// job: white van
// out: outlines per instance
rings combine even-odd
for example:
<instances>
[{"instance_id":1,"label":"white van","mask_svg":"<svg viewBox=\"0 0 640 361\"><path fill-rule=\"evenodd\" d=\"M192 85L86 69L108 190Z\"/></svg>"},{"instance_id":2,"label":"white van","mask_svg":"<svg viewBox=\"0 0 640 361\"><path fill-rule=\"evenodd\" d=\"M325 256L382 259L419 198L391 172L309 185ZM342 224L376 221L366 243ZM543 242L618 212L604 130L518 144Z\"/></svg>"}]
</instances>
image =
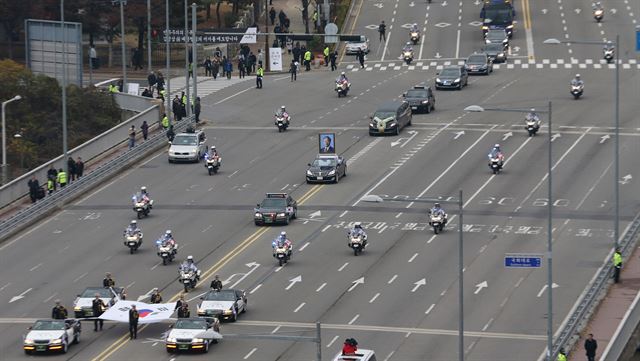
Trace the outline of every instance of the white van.
<instances>
[{"instance_id":1,"label":"white van","mask_svg":"<svg viewBox=\"0 0 640 361\"><path fill-rule=\"evenodd\" d=\"M333 361L376 361L375 352L372 350L362 349L358 349L354 355L342 355L342 352L338 353L334 358Z\"/></svg>"}]
</instances>

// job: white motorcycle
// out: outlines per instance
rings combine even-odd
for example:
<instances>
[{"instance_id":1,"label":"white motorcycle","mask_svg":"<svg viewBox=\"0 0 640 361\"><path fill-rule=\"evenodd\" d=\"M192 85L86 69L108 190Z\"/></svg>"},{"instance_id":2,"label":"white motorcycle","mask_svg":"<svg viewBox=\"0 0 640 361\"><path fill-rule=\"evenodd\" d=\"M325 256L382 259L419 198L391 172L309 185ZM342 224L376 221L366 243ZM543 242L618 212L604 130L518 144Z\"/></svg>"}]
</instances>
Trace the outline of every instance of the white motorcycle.
<instances>
[{"instance_id":1,"label":"white motorcycle","mask_svg":"<svg viewBox=\"0 0 640 361\"><path fill-rule=\"evenodd\" d=\"M406 64L409 65L413 60L413 50L403 50L403 57Z\"/></svg>"},{"instance_id":2,"label":"white motorcycle","mask_svg":"<svg viewBox=\"0 0 640 361\"><path fill-rule=\"evenodd\" d=\"M584 85L582 84L571 84L571 93L576 100L580 98L583 93Z\"/></svg>"},{"instance_id":3,"label":"white motorcycle","mask_svg":"<svg viewBox=\"0 0 640 361\"><path fill-rule=\"evenodd\" d=\"M195 289L197 282L198 278L196 273L192 270L180 270L180 273L179 282L183 284L184 288L184 293L189 292L190 289Z\"/></svg>"},{"instance_id":4,"label":"white motorcycle","mask_svg":"<svg viewBox=\"0 0 640 361\"><path fill-rule=\"evenodd\" d=\"M156 240L157 249L157 253L159 257L163 259L163 265L173 261L177 253L178 244L173 244L167 243L163 244L161 240Z\"/></svg>"},{"instance_id":5,"label":"white motorcycle","mask_svg":"<svg viewBox=\"0 0 640 361\"><path fill-rule=\"evenodd\" d=\"M367 238L364 234L360 233L353 233L349 232L348 239L348 246L353 249L355 257L356 256L357 256L366 248L367 244Z\"/></svg>"},{"instance_id":6,"label":"white motorcycle","mask_svg":"<svg viewBox=\"0 0 640 361\"><path fill-rule=\"evenodd\" d=\"M410 38L414 45L417 45L418 42L420 37L419 32L415 31L411 31L410 34Z\"/></svg>"},{"instance_id":7,"label":"white motorcycle","mask_svg":"<svg viewBox=\"0 0 640 361\"><path fill-rule=\"evenodd\" d=\"M138 250L142 243L143 234L142 232L138 232L132 233L128 232L125 234L124 245L130 248L130 254L132 254L136 251Z\"/></svg>"},{"instance_id":8,"label":"white motorcycle","mask_svg":"<svg viewBox=\"0 0 640 361\"><path fill-rule=\"evenodd\" d=\"M429 225L432 226L435 234L438 234L443 231L447 220L446 221L446 216L440 213L436 214L431 213L430 216Z\"/></svg>"},{"instance_id":9,"label":"white motorcycle","mask_svg":"<svg viewBox=\"0 0 640 361\"><path fill-rule=\"evenodd\" d=\"M594 18L598 23L602 21L604 14L604 9L597 9L595 10L594 11Z\"/></svg>"},{"instance_id":10,"label":"white motorcycle","mask_svg":"<svg viewBox=\"0 0 640 361\"><path fill-rule=\"evenodd\" d=\"M502 169L502 162L500 158L498 157L491 157L489 162L489 166L493 173L494 174L498 174Z\"/></svg>"},{"instance_id":11,"label":"white motorcycle","mask_svg":"<svg viewBox=\"0 0 640 361\"><path fill-rule=\"evenodd\" d=\"M603 52L603 56L604 58L609 64L613 62L614 60L615 49L611 48L609 49L604 49Z\"/></svg>"},{"instance_id":12,"label":"white motorcycle","mask_svg":"<svg viewBox=\"0 0 640 361\"><path fill-rule=\"evenodd\" d=\"M134 199L133 202L133 209L137 214L137 218L140 219L144 216L148 216L150 212L153 202L153 200L149 200L148 202L143 201L145 200L140 200Z\"/></svg>"},{"instance_id":13,"label":"white motorcycle","mask_svg":"<svg viewBox=\"0 0 640 361\"><path fill-rule=\"evenodd\" d=\"M217 173L219 168L221 164L221 157L214 157L212 158L206 159L205 163L205 167L206 167L210 176L215 173Z\"/></svg>"},{"instance_id":14,"label":"white motorcycle","mask_svg":"<svg viewBox=\"0 0 640 361\"><path fill-rule=\"evenodd\" d=\"M540 122L534 118L526 118L525 121L526 124L525 129L527 130L530 137L535 135L539 129L540 125Z\"/></svg>"},{"instance_id":15,"label":"white motorcycle","mask_svg":"<svg viewBox=\"0 0 640 361\"><path fill-rule=\"evenodd\" d=\"M290 261L292 252L291 253L291 249L284 245L281 247L277 245L275 246L273 253L273 257L275 257L278 261L279 266L282 266L289 261Z\"/></svg>"},{"instance_id":16,"label":"white motorcycle","mask_svg":"<svg viewBox=\"0 0 640 361\"><path fill-rule=\"evenodd\" d=\"M343 96L347 96L351 84L346 81L336 80L335 85L335 91L337 92L338 96L339 97Z\"/></svg>"},{"instance_id":17,"label":"white motorcycle","mask_svg":"<svg viewBox=\"0 0 640 361\"><path fill-rule=\"evenodd\" d=\"M288 113L277 113L276 115L275 113L274 123L278 128L278 132L282 132L286 131L290 123L290 119L291 119Z\"/></svg>"}]
</instances>

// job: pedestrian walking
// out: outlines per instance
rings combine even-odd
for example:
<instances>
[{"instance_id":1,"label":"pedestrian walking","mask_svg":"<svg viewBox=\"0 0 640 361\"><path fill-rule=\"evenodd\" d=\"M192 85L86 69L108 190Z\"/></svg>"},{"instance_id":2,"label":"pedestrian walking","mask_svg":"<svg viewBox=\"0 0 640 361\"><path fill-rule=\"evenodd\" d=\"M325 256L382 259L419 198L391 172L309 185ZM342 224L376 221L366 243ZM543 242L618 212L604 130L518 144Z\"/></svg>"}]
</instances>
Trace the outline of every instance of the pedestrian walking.
<instances>
[{"instance_id":1,"label":"pedestrian walking","mask_svg":"<svg viewBox=\"0 0 640 361\"><path fill-rule=\"evenodd\" d=\"M201 102L200 97L197 97L194 103L194 109L195 121L197 124L200 120L201 106Z\"/></svg>"},{"instance_id":2,"label":"pedestrian walking","mask_svg":"<svg viewBox=\"0 0 640 361\"><path fill-rule=\"evenodd\" d=\"M37 201L38 197L38 191L40 187L38 180L37 180L35 175L31 177L31 178L28 182L28 186L30 198L33 204Z\"/></svg>"},{"instance_id":3,"label":"pedestrian walking","mask_svg":"<svg viewBox=\"0 0 640 361\"><path fill-rule=\"evenodd\" d=\"M622 256L619 248L616 248L615 253L614 251L612 262L613 260L614 273L614 277L613 275L614 281L615 283L619 283L621 267L622 267Z\"/></svg>"},{"instance_id":4,"label":"pedestrian walking","mask_svg":"<svg viewBox=\"0 0 640 361\"><path fill-rule=\"evenodd\" d=\"M149 86L149 90L151 94L151 97L153 97L154 90L156 86L157 82L157 78L154 72L152 71L151 70L147 78Z\"/></svg>"},{"instance_id":5,"label":"pedestrian walking","mask_svg":"<svg viewBox=\"0 0 640 361\"><path fill-rule=\"evenodd\" d=\"M286 40L286 46L287 52L288 54L292 54L293 46L293 39L292 41L291 37L287 37Z\"/></svg>"},{"instance_id":6,"label":"pedestrian walking","mask_svg":"<svg viewBox=\"0 0 640 361\"><path fill-rule=\"evenodd\" d=\"M58 173L56 169L55 169L53 165L52 164L47 172L47 178L53 181L54 183L53 191L57 189L57 177Z\"/></svg>"},{"instance_id":7,"label":"pedestrian walking","mask_svg":"<svg viewBox=\"0 0 640 361\"><path fill-rule=\"evenodd\" d=\"M67 172L65 172L63 168L61 168L58 170L57 177L57 181L60 186L60 188L64 188L67 184L68 180Z\"/></svg>"},{"instance_id":8,"label":"pedestrian walking","mask_svg":"<svg viewBox=\"0 0 640 361\"><path fill-rule=\"evenodd\" d=\"M585 341L584 346L586 352L587 360L590 361L595 361L597 346L598 348L597 341L593 338L593 334L590 333Z\"/></svg>"},{"instance_id":9,"label":"pedestrian walking","mask_svg":"<svg viewBox=\"0 0 640 361\"><path fill-rule=\"evenodd\" d=\"M271 7L271 9L269 11L269 17L271 21L271 24L272 26L275 25L276 12L274 8L275 7Z\"/></svg>"},{"instance_id":10,"label":"pedestrian walking","mask_svg":"<svg viewBox=\"0 0 640 361\"><path fill-rule=\"evenodd\" d=\"M207 56L203 64L203 66L205 69L205 76L211 76L212 67L212 63L210 57Z\"/></svg>"},{"instance_id":11,"label":"pedestrian walking","mask_svg":"<svg viewBox=\"0 0 640 361\"><path fill-rule=\"evenodd\" d=\"M190 311L188 307L188 303L187 303L183 301L181 304L180 308L178 310L178 318L189 318L190 316Z\"/></svg>"},{"instance_id":12,"label":"pedestrian walking","mask_svg":"<svg viewBox=\"0 0 640 361\"><path fill-rule=\"evenodd\" d=\"M77 157L76 165L76 169L77 177L78 179L83 176L84 168L84 162L83 162L81 157Z\"/></svg>"},{"instance_id":13,"label":"pedestrian walking","mask_svg":"<svg viewBox=\"0 0 640 361\"><path fill-rule=\"evenodd\" d=\"M145 119L142 124L140 128L141 128L142 133L143 137L143 139L145 142L148 138L148 124Z\"/></svg>"},{"instance_id":14,"label":"pedestrian walking","mask_svg":"<svg viewBox=\"0 0 640 361\"><path fill-rule=\"evenodd\" d=\"M324 59L324 66L327 67L329 63L330 50L328 45L325 45L325 47L323 51Z\"/></svg>"},{"instance_id":15,"label":"pedestrian walking","mask_svg":"<svg viewBox=\"0 0 640 361\"><path fill-rule=\"evenodd\" d=\"M165 82L163 75L161 72L157 72L156 79L156 87L158 91L158 94L161 95L160 92L164 90L164 86Z\"/></svg>"},{"instance_id":16,"label":"pedestrian walking","mask_svg":"<svg viewBox=\"0 0 640 361\"><path fill-rule=\"evenodd\" d=\"M187 113L186 114L187 98L185 92L183 91L181 95L180 109L181 113L181 117L186 117Z\"/></svg>"},{"instance_id":17,"label":"pedestrian walking","mask_svg":"<svg viewBox=\"0 0 640 361\"><path fill-rule=\"evenodd\" d=\"M222 59L221 63L223 72L222 75L224 77L226 76L227 66L227 64L229 61L226 56L223 56Z\"/></svg>"},{"instance_id":18,"label":"pedestrian walking","mask_svg":"<svg viewBox=\"0 0 640 361\"><path fill-rule=\"evenodd\" d=\"M557 358L557 361L567 361L567 359L565 351L562 347L559 351Z\"/></svg>"},{"instance_id":19,"label":"pedestrian walking","mask_svg":"<svg viewBox=\"0 0 640 361\"><path fill-rule=\"evenodd\" d=\"M91 44L89 52L90 61L90 65L92 69L97 69L99 65L97 54L95 47L95 45Z\"/></svg>"},{"instance_id":20,"label":"pedestrian walking","mask_svg":"<svg viewBox=\"0 0 640 361\"><path fill-rule=\"evenodd\" d=\"M245 77L246 73L245 68L245 64L243 60L239 60L238 62L238 66L239 76L240 79Z\"/></svg>"},{"instance_id":21,"label":"pedestrian walking","mask_svg":"<svg viewBox=\"0 0 640 361\"><path fill-rule=\"evenodd\" d=\"M51 195L54 191L56 187L56 183L53 179L49 178L47 180L47 190L49 195Z\"/></svg>"},{"instance_id":22,"label":"pedestrian walking","mask_svg":"<svg viewBox=\"0 0 640 361\"><path fill-rule=\"evenodd\" d=\"M380 25L378 27L379 37L379 41L386 41L386 26L384 21L381 21Z\"/></svg>"},{"instance_id":23,"label":"pedestrian walking","mask_svg":"<svg viewBox=\"0 0 640 361\"><path fill-rule=\"evenodd\" d=\"M258 64L259 63L261 62L264 63L264 52L263 54L262 49L258 49L258 52L256 60Z\"/></svg>"},{"instance_id":24,"label":"pedestrian walking","mask_svg":"<svg viewBox=\"0 0 640 361\"><path fill-rule=\"evenodd\" d=\"M176 94L172 102L172 109L174 117L174 120L179 121L180 121L182 117L182 113L181 109L180 100L177 94Z\"/></svg>"},{"instance_id":25,"label":"pedestrian walking","mask_svg":"<svg viewBox=\"0 0 640 361\"><path fill-rule=\"evenodd\" d=\"M285 21L286 17L286 15L282 9L281 9L278 14L278 18L280 25L283 25Z\"/></svg>"},{"instance_id":26,"label":"pedestrian walking","mask_svg":"<svg viewBox=\"0 0 640 361\"><path fill-rule=\"evenodd\" d=\"M365 67L364 63L365 59L365 54L360 47L358 50L356 56L357 59L362 69L366 68Z\"/></svg>"},{"instance_id":27,"label":"pedestrian walking","mask_svg":"<svg viewBox=\"0 0 640 361\"><path fill-rule=\"evenodd\" d=\"M331 71L333 71L337 69L337 67L336 63L338 54L337 50L330 54Z\"/></svg>"},{"instance_id":28,"label":"pedestrian walking","mask_svg":"<svg viewBox=\"0 0 640 361\"><path fill-rule=\"evenodd\" d=\"M52 310L52 314L51 318L53 319L62 320L66 319L68 315L68 311L65 307L61 305L61 301L59 299L55 300L55 305Z\"/></svg>"},{"instance_id":29,"label":"pedestrian walking","mask_svg":"<svg viewBox=\"0 0 640 361\"><path fill-rule=\"evenodd\" d=\"M291 52L292 52L293 60L294 60L299 63L300 61L301 51L299 42L296 42L296 44L293 48Z\"/></svg>"},{"instance_id":30,"label":"pedestrian walking","mask_svg":"<svg viewBox=\"0 0 640 361\"><path fill-rule=\"evenodd\" d=\"M259 63L258 68L256 74L256 84L258 89L262 89L262 83L264 74L264 70L262 66L262 63Z\"/></svg>"},{"instance_id":31,"label":"pedestrian walking","mask_svg":"<svg viewBox=\"0 0 640 361\"><path fill-rule=\"evenodd\" d=\"M167 113L163 113L163 116L161 121L161 125L165 131L169 128L170 122L169 117L165 114Z\"/></svg>"},{"instance_id":32,"label":"pedestrian walking","mask_svg":"<svg viewBox=\"0 0 640 361\"><path fill-rule=\"evenodd\" d=\"M70 156L67 161L67 166L69 174L69 181L75 181L76 177L76 163L74 159Z\"/></svg>"},{"instance_id":33,"label":"pedestrian walking","mask_svg":"<svg viewBox=\"0 0 640 361\"><path fill-rule=\"evenodd\" d=\"M292 58L289 71L291 75L291 81L297 81L297 73L298 63L293 60Z\"/></svg>"},{"instance_id":34,"label":"pedestrian walking","mask_svg":"<svg viewBox=\"0 0 640 361\"><path fill-rule=\"evenodd\" d=\"M162 303L162 299L163 300L161 295L159 292L158 288L154 288L150 298L150 302L153 304L157 304Z\"/></svg>"},{"instance_id":35,"label":"pedestrian walking","mask_svg":"<svg viewBox=\"0 0 640 361\"><path fill-rule=\"evenodd\" d=\"M251 65L247 68L249 68L248 73L250 72L252 73L256 71L257 58L255 54L252 52L250 52L248 59L249 65Z\"/></svg>"},{"instance_id":36,"label":"pedestrian walking","mask_svg":"<svg viewBox=\"0 0 640 361\"><path fill-rule=\"evenodd\" d=\"M225 70L227 77L227 79L231 80L232 69L232 65L231 61L227 61L225 66Z\"/></svg>"},{"instance_id":37,"label":"pedestrian walking","mask_svg":"<svg viewBox=\"0 0 640 361\"><path fill-rule=\"evenodd\" d=\"M135 303L134 305L131 305L131 309L129 311L129 324L130 340L132 339L136 339L137 337L137 331L139 318L139 314L137 310Z\"/></svg>"},{"instance_id":38,"label":"pedestrian walking","mask_svg":"<svg viewBox=\"0 0 640 361\"><path fill-rule=\"evenodd\" d=\"M174 127L173 125L170 125L167 130L166 135L169 141L172 142L175 136Z\"/></svg>"},{"instance_id":39,"label":"pedestrian walking","mask_svg":"<svg viewBox=\"0 0 640 361\"><path fill-rule=\"evenodd\" d=\"M129 149L133 148L135 145L135 136L136 138L135 126L133 125L131 125L131 127L129 131Z\"/></svg>"},{"instance_id":40,"label":"pedestrian walking","mask_svg":"<svg viewBox=\"0 0 640 361\"><path fill-rule=\"evenodd\" d=\"M92 305L93 317L95 317L94 322L94 332L101 331L102 330L104 321L98 317L106 310L106 305L102 299L100 299L100 294L95 292L95 297L92 301Z\"/></svg>"},{"instance_id":41,"label":"pedestrian walking","mask_svg":"<svg viewBox=\"0 0 640 361\"><path fill-rule=\"evenodd\" d=\"M215 57L212 62L212 75L214 79L215 80L216 80L219 73L220 66L220 62L219 58Z\"/></svg>"}]
</instances>

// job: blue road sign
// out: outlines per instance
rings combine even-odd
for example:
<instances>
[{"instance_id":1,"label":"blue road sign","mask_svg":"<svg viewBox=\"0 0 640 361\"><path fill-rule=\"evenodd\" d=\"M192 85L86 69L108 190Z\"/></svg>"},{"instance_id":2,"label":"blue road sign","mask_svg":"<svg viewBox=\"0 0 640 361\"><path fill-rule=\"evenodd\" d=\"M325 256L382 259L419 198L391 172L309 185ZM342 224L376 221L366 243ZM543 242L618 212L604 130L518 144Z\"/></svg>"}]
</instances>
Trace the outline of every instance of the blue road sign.
<instances>
[{"instance_id":1,"label":"blue road sign","mask_svg":"<svg viewBox=\"0 0 640 361\"><path fill-rule=\"evenodd\" d=\"M506 255L504 259L504 266L508 268L540 268L542 261L542 255L529 255L523 254L521 255Z\"/></svg>"},{"instance_id":2,"label":"blue road sign","mask_svg":"<svg viewBox=\"0 0 640 361\"><path fill-rule=\"evenodd\" d=\"M640 52L640 27L636 27L636 51L639 52Z\"/></svg>"}]
</instances>

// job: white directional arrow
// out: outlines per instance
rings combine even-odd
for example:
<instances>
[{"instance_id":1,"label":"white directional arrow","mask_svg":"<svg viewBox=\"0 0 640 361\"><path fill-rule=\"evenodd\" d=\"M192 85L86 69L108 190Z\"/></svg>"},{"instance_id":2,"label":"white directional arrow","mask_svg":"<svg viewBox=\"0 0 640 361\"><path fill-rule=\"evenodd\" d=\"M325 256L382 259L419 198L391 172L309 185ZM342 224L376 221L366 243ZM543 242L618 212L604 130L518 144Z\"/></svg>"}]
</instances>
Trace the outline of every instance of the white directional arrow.
<instances>
[{"instance_id":1,"label":"white directional arrow","mask_svg":"<svg viewBox=\"0 0 640 361\"><path fill-rule=\"evenodd\" d=\"M298 276L294 278L289 280L290 284L284 289L288 290L295 284L302 281L302 278L300 274L299 276Z\"/></svg>"},{"instance_id":2,"label":"white directional arrow","mask_svg":"<svg viewBox=\"0 0 640 361\"><path fill-rule=\"evenodd\" d=\"M575 14L580 14L581 10L580 8L577 8L573 10L577 13Z\"/></svg>"},{"instance_id":3,"label":"white directional arrow","mask_svg":"<svg viewBox=\"0 0 640 361\"><path fill-rule=\"evenodd\" d=\"M543 14L546 14L548 11L549 10L545 8L541 10Z\"/></svg>"},{"instance_id":4,"label":"white directional arrow","mask_svg":"<svg viewBox=\"0 0 640 361\"><path fill-rule=\"evenodd\" d=\"M348 292L352 291L355 288L360 284L364 284L364 277L362 277L352 282L353 283L352 285L348 290Z\"/></svg>"},{"instance_id":5,"label":"white directional arrow","mask_svg":"<svg viewBox=\"0 0 640 361\"><path fill-rule=\"evenodd\" d=\"M518 53L520 49L518 46L515 46L511 49L513 49L513 52Z\"/></svg>"},{"instance_id":6,"label":"white directional arrow","mask_svg":"<svg viewBox=\"0 0 640 361\"><path fill-rule=\"evenodd\" d=\"M445 1L447 0L443 1L442 6L444 6L442 7L447 6L447 1Z\"/></svg>"},{"instance_id":7,"label":"white directional arrow","mask_svg":"<svg viewBox=\"0 0 640 361\"><path fill-rule=\"evenodd\" d=\"M420 286L426 285L426 279L424 278L414 283L415 286L414 287L411 291L411 292L415 292Z\"/></svg>"},{"instance_id":8,"label":"white directional arrow","mask_svg":"<svg viewBox=\"0 0 640 361\"><path fill-rule=\"evenodd\" d=\"M629 182L632 178L633 177L629 174L626 175L622 177L622 181L619 181L620 184L625 184L629 183Z\"/></svg>"},{"instance_id":9,"label":"white directional arrow","mask_svg":"<svg viewBox=\"0 0 640 361\"><path fill-rule=\"evenodd\" d=\"M12 297L9 303L12 303L25 297L26 294L32 290L32 288L30 288L28 289L20 294L20 295Z\"/></svg>"},{"instance_id":10,"label":"white directional arrow","mask_svg":"<svg viewBox=\"0 0 640 361\"><path fill-rule=\"evenodd\" d=\"M400 145L400 148L402 148L412 140L418 133L418 132L414 130L411 130L407 132L412 135L411 136L407 138L400 138L396 141L391 142L391 147L396 147L394 146Z\"/></svg>"},{"instance_id":11,"label":"white directional arrow","mask_svg":"<svg viewBox=\"0 0 640 361\"><path fill-rule=\"evenodd\" d=\"M611 9L610 10L611 14L616 14L617 10L618 9L613 8Z\"/></svg>"},{"instance_id":12,"label":"white directional arrow","mask_svg":"<svg viewBox=\"0 0 640 361\"><path fill-rule=\"evenodd\" d=\"M317 210L319 211L314 212L309 215L309 218L314 219L312 218L319 217L321 216L321 211Z\"/></svg>"},{"instance_id":13,"label":"white directional arrow","mask_svg":"<svg viewBox=\"0 0 640 361\"><path fill-rule=\"evenodd\" d=\"M436 52L436 55L434 57L438 59L442 57L439 53L440 52Z\"/></svg>"},{"instance_id":14,"label":"white directional arrow","mask_svg":"<svg viewBox=\"0 0 640 361\"><path fill-rule=\"evenodd\" d=\"M610 135L606 134L607 135L604 135L600 137L601 139L599 143L602 144L608 139L610 138Z\"/></svg>"},{"instance_id":15,"label":"white directional arrow","mask_svg":"<svg viewBox=\"0 0 640 361\"><path fill-rule=\"evenodd\" d=\"M453 133L456 134L453 139L457 139L461 137L461 136L465 134L465 131L460 131Z\"/></svg>"},{"instance_id":16,"label":"white directional arrow","mask_svg":"<svg viewBox=\"0 0 640 361\"><path fill-rule=\"evenodd\" d=\"M545 284L541 289L537 295L538 298L541 297L548 287L549 286ZM552 289L558 288L559 286L558 284L554 283L552 283Z\"/></svg>"},{"instance_id":17,"label":"white directional arrow","mask_svg":"<svg viewBox=\"0 0 640 361\"><path fill-rule=\"evenodd\" d=\"M393 141L390 143L391 147L394 147L402 143L404 139L405 140L409 138L400 138L395 141Z\"/></svg>"},{"instance_id":18,"label":"white directional arrow","mask_svg":"<svg viewBox=\"0 0 640 361\"><path fill-rule=\"evenodd\" d=\"M416 4L412 1L409 5L410 7L414 7L415 5Z\"/></svg>"},{"instance_id":19,"label":"white directional arrow","mask_svg":"<svg viewBox=\"0 0 640 361\"><path fill-rule=\"evenodd\" d=\"M487 288L488 286L487 280L482 282L476 285L477 289L475 290L474 294L478 294L483 288Z\"/></svg>"},{"instance_id":20,"label":"white directional arrow","mask_svg":"<svg viewBox=\"0 0 640 361\"><path fill-rule=\"evenodd\" d=\"M375 4L372 5L379 8L379 9L383 8L383 4L381 3L377 3Z\"/></svg>"},{"instance_id":21,"label":"white directional arrow","mask_svg":"<svg viewBox=\"0 0 640 361\"><path fill-rule=\"evenodd\" d=\"M248 267L252 269L245 273L236 281L236 282L231 285L228 286L228 288L232 289L234 288L241 282L245 279L252 273L261 265L256 262L253 262L245 264ZM227 285L230 281L229 279L223 282L224 285Z\"/></svg>"},{"instance_id":22,"label":"white directional arrow","mask_svg":"<svg viewBox=\"0 0 640 361\"><path fill-rule=\"evenodd\" d=\"M508 139L509 137L513 136L513 133L511 132L507 132L509 133L505 133L503 136L502 141L504 141Z\"/></svg>"},{"instance_id":23,"label":"white directional arrow","mask_svg":"<svg viewBox=\"0 0 640 361\"><path fill-rule=\"evenodd\" d=\"M555 134L553 134L551 138L551 142L555 141L557 138L561 137L561 134L557 133Z\"/></svg>"}]
</instances>

